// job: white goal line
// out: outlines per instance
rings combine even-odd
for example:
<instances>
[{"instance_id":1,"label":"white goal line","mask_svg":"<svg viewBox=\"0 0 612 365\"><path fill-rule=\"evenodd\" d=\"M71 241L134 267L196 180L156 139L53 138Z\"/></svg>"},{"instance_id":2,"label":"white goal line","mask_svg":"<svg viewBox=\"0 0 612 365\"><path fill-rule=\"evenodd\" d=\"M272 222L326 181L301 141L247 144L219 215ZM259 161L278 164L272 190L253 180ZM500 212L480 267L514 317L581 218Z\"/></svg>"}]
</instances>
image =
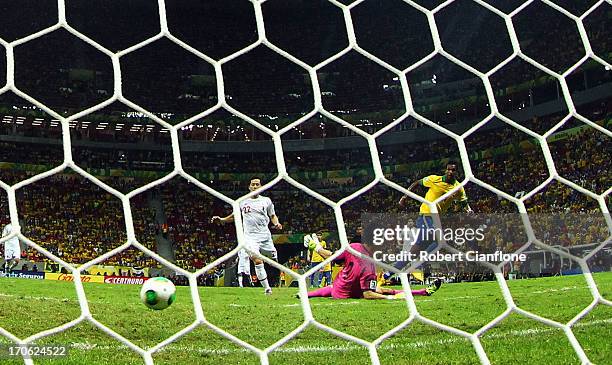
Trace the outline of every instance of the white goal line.
<instances>
[{"instance_id":1,"label":"white goal line","mask_svg":"<svg viewBox=\"0 0 612 365\"><path fill-rule=\"evenodd\" d=\"M350 343L344 345L320 346L285 346L278 349L271 353L315 353L363 351L368 351L365 347ZM449 338L433 340L428 340L400 343L383 344L377 348L382 350L426 348L435 345L444 345L465 342L465 345L471 348L471 345L467 339L456 336ZM162 348L159 352L192 352L200 354L213 355L226 355L234 353L249 353L249 349L242 349L226 347L224 348L210 348L194 346L183 346L174 344L170 344ZM514 337L522 337L557 332L561 335L563 335L559 329L551 328L531 327L526 329L506 331L499 333L494 333L484 336L487 339L505 338ZM101 351L128 349L126 345L101 345L96 343L84 342L71 344L72 348L80 350L103 350ZM612 324L612 318L581 322L572 327L578 328Z\"/></svg>"}]
</instances>

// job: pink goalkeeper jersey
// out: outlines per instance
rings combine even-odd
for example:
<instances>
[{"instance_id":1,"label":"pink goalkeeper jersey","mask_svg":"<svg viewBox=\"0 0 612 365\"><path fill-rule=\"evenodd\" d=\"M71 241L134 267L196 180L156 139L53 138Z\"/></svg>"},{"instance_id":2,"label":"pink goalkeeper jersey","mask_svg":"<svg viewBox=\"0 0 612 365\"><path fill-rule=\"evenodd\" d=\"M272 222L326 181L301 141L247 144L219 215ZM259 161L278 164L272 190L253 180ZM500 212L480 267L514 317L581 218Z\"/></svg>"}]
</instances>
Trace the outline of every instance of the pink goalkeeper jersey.
<instances>
[{"instance_id":1,"label":"pink goalkeeper jersey","mask_svg":"<svg viewBox=\"0 0 612 365\"><path fill-rule=\"evenodd\" d=\"M376 268L373 263L354 255L345 250L335 261L344 261L344 267L338 274L333 282L332 295L336 299L358 298L362 298L364 291L370 290L375 291L377 284ZM369 256L370 254L361 243L351 243L350 246L357 251Z\"/></svg>"}]
</instances>

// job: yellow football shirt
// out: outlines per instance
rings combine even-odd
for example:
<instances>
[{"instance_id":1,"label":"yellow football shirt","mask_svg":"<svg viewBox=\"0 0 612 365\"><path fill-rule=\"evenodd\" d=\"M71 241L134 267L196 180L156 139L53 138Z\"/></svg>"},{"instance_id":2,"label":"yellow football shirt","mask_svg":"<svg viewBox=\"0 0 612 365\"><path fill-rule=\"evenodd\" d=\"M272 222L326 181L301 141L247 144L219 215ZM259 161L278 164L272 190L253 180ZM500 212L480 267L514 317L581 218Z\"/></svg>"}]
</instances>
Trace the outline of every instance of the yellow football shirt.
<instances>
[{"instance_id":1,"label":"yellow football shirt","mask_svg":"<svg viewBox=\"0 0 612 365\"><path fill-rule=\"evenodd\" d=\"M321 255L314 250L313 249L310 260L313 264L314 263L322 262L324 259ZM326 248L327 246L325 241L324 240L320 240L320 243L323 248Z\"/></svg>"},{"instance_id":2,"label":"yellow football shirt","mask_svg":"<svg viewBox=\"0 0 612 365\"><path fill-rule=\"evenodd\" d=\"M424 186L429 188L425 196L425 200L432 202L434 201L460 184L456 179L452 183L446 182L446 176L431 175L422 179L421 184ZM462 187L456 192L437 204L439 214L445 212L454 201L466 202L468 198L463 187ZM420 214L431 214L431 208L423 202L420 208Z\"/></svg>"}]
</instances>

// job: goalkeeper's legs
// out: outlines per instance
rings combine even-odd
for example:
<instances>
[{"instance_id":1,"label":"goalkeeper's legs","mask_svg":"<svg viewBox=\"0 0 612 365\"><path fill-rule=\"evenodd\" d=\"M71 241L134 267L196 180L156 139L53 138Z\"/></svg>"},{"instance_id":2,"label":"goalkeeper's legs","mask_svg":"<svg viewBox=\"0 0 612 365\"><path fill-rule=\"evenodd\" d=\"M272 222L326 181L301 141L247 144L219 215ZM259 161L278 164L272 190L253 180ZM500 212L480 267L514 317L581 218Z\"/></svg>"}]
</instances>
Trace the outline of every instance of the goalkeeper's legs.
<instances>
[{"instance_id":1,"label":"goalkeeper's legs","mask_svg":"<svg viewBox=\"0 0 612 365\"><path fill-rule=\"evenodd\" d=\"M413 296L429 296L433 294L440 288L442 283L440 279L436 279L432 284L423 289L417 290L412 290L411 292ZM385 289L381 289L379 292L382 294L389 294L398 296L405 297L403 290Z\"/></svg>"},{"instance_id":2,"label":"goalkeeper's legs","mask_svg":"<svg viewBox=\"0 0 612 365\"><path fill-rule=\"evenodd\" d=\"M331 297L333 288L332 286L325 286L327 287L320 288L315 290L308 293L308 298L315 297Z\"/></svg>"},{"instance_id":3,"label":"goalkeeper's legs","mask_svg":"<svg viewBox=\"0 0 612 365\"><path fill-rule=\"evenodd\" d=\"M418 290L413 290L411 291L413 296L429 296L429 295L426 288Z\"/></svg>"}]
</instances>

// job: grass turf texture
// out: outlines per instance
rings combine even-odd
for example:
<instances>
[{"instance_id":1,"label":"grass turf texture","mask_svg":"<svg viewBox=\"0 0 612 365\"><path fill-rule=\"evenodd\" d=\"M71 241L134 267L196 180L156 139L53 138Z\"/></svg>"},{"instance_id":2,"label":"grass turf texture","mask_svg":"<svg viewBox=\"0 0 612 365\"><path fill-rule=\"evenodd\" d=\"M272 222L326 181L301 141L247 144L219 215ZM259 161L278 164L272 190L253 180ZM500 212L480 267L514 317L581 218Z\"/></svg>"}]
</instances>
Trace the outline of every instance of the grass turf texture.
<instances>
[{"instance_id":1,"label":"grass turf texture","mask_svg":"<svg viewBox=\"0 0 612 365\"><path fill-rule=\"evenodd\" d=\"M216 288L200 287L199 292L205 315L210 322L259 348L265 348L285 336L302 323L303 319L300 303L293 296L297 289L275 289L273 296L263 296L263 289ZM149 310L139 301L140 286L84 283L93 317L139 346L151 347L192 323L195 317L189 290L185 287L177 287L177 300L170 308L162 311ZM0 283L0 327L22 338L78 318L80 311L73 284L68 282L44 281L1 278ZM481 337L483 346L493 364L570 364L580 362L563 331L515 314L513 314ZM506 307L497 282L446 284L432 297L415 298L419 312L428 318L472 333L503 312ZM377 353L382 364L463 364L478 363L477 355L468 340L419 322L414 322L394 336L383 342ZM310 300L314 317L323 324L360 338L370 341L398 325L408 317L408 307L404 301L335 300L325 298L315 298ZM590 303L592 298L583 275L563 277L508 281L513 297L519 307L545 317L566 323ZM35 364L143 364L140 356L88 322L83 322L67 331L41 339L38 344L70 344L69 357L54 359L34 359ZM322 361L326 364L368 364L370 360L367 349L355 343L344 340L314 327L309 328L269 355L270 364L314 364ZM234 344L205 327L199 327L154 355L155 363L172 364L216 364L220 363L247 364L260 363L257 355ZM592 362L599 364L612 363L612 307L599 305L573 327L573 332ZM612 272L593 275L601 294L608 299L612 298ZM23 364L23 359L1 358L1 364ZM0 336L0 342L9 343L6 338Z\"/></svg>"}]
</instances>

